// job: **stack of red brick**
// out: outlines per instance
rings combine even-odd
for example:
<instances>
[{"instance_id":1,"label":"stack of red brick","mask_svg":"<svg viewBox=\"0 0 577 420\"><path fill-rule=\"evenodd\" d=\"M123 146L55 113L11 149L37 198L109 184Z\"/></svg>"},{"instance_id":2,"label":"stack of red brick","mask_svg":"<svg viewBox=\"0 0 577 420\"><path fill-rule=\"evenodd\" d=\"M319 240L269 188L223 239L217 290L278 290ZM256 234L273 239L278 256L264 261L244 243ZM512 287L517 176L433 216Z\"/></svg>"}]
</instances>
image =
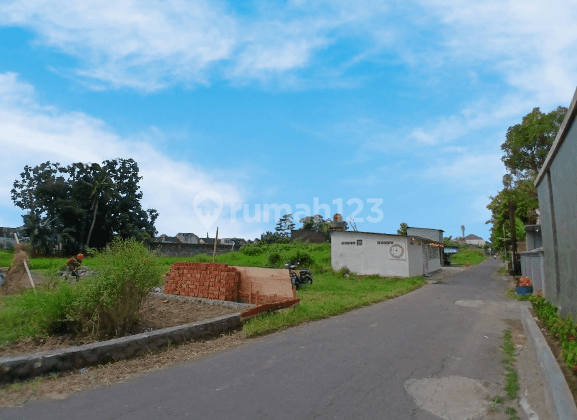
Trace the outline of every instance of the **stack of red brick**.
<instances>
[{"instance_id":1,"label":"stack of red brick","mask_svg":"<svg viewBox=\"0 0 577 420\"><path fill-rule=\"evenodd\" d=\"M208 263L176 262L172 266L165 278L164 287L164 292L168 294L174 294L191 297L197 297L230 301L237 301L239 297L240 273L236 269L225 264Z\"/></svg>"}]
</instances>

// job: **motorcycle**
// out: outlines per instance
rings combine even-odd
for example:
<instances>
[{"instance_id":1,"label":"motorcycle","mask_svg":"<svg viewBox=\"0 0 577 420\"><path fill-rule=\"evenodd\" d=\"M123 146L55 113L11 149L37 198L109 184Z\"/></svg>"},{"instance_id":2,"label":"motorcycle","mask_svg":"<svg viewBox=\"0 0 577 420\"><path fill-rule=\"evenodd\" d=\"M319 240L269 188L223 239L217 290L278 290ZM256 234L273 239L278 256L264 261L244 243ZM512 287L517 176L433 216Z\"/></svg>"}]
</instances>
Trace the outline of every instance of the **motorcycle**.
<instances>
[{"instance_id":1,"label":"motorcycle","mask_svg":"<svg viewBox=\"0 0 577 420\"><path fill-rule=\"evenodd\" d=\"M306 268L298 270L299 266L298 262L296 265L290 261L284 265L289 271L290 276L291 280L291 284L298 289L301 285L306 284L312 284L313 281L312 277L312 273Z\"/></svg>"}]
</instances>

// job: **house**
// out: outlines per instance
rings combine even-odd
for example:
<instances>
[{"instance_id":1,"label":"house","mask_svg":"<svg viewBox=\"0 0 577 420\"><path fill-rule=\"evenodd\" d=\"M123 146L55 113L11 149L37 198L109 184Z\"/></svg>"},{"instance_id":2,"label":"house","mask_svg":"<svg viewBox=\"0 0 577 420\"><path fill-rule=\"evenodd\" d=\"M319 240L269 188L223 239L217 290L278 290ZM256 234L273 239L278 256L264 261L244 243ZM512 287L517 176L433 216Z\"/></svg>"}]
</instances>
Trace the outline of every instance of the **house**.
<instances>
[{"instance_id":1,"label":"house","mask_svg":"<svg viewBox=\"0 0 577 420\"><path fill-rule=\"evenodd\" d=\"M196 235L193 233L177 233L176 237L181 243L198 244L200 238Z\"/></svg>"},{"instance_id":2,"label":"house","mask_svg":"<svg viewBox=\"0 0 577 420\"><path fill-rule=\"evenodd\" d=\"M480 237L471 233L464 238L464 242L470 245L473 245L481 247L485 245L485 241Z\"/></svg>"},{"instance_id":3,"label":"house","mask_svg":"<svg viewBox=\"0 0 577 420\"><path fill-rule=\"evenodd\" d=\"M414 227L407 227L407 236L411 235L412 236L417 236L429 239L436 242L443 243L443 235L444 231L437 229L422 228Z\"/></svg>"},{"instance_id":4,"label":"house","mask_svg":"<svg viewBox=\"0 0 577 420\"><path fill-rule=\"evenodd\" d=\"M577 150L577 124L575 124L577 94L576 90L566 115L542 167L535 180L539 202L544 267L543 292L546 297L559 307L559 311L562 316L570 314L577 317L577 284L575 280L577 276L577 199L577 182L577 166L576 162Z\"/></svg>"},{"instance_id":5,"label":"house","mask_svg":"<svg viewBox=\"0 0 577 420\"><path fill-rule=\"evenodd\" d=\"M0 227L0 249L13 249L16 243L14 236L14 233L17 233L21 240L22 236L22 232L23 227L19 228Z\"/></svg>"},{"instance_id":6,"label":"house","mask_svg":"<svg viewBox=\"0 0 577 420\"><path fill-rule=\"evenodd\" d=\"M162 234L159 236L154 238L153 242L164 243L183 243L176 237L172 237L165 235L167 234Z\"/></svg>"},{"instance_id":7,"label":"house","mask_svg":"<svg viewBox=\"0 0 577 420\"><path fill-rule=\"evenodd\" d=\"M331 231L331 265L334 270L339 270L344 267L359 274L368 275L377 275L389 277L409 277L425 275L429 275L441 269L443 243L422 237L410 235L401 235L351 231Z\"/></svg>"}]
</instances>

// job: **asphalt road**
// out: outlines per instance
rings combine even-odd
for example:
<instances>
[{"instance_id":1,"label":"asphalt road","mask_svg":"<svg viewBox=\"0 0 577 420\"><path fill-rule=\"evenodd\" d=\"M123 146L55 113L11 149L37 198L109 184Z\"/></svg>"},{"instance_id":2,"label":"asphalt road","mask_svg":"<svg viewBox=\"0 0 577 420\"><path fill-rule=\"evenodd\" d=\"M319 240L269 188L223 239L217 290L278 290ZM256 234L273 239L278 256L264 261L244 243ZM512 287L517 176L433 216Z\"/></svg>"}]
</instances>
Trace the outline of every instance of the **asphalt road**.
<instances>
[{"instance_id":1,"label":"asphalt road","mask_svg":"<svg viewBox=\"0 0 577 420\"><path fill-rule=\"evenodd\" d=\"M480 266L461 272L439 284L429 284L407 295L339 316L294 328L251 341L247 344L163 371L152 373L131 382L74 394L67 399L38 402L14 409L0 409L0 420L43 419L202 419L426 419L487 418L479 412L481 403L484 411L489 398L503 392L503 372L500 348L507 319L519 320L519 303L505 299L503 282L491 276L499 263L491 259Z\"/></svg>"}]
</instances>

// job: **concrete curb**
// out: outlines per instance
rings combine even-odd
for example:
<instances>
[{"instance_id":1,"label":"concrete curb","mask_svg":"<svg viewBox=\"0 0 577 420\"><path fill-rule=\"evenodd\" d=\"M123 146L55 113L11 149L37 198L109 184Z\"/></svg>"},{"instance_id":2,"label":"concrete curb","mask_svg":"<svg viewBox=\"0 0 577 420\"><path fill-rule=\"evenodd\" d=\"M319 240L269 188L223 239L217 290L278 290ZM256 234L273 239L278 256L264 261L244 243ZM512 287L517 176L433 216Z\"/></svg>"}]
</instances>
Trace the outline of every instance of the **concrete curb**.
<instances>
[{"instance_id":1,"label":"concrete curb","mask_svg":"<svg viewBox=\"0 0 577 420\"><path fill-rule=\"evenodd\" d=\"M520 308L522 321L527 335L532 344L536 356L539 363L541 376L544 382L546 404L553 420L572 420L577 419L577 408L570 390L563 374L543 335L530 312L528 306L524 306Z\"/></svg>"},{"instance_id":2,"label":"concrete curb","mask_svg":"<svg viewBox=\"0 0 577 420\"><path fill-rule=\"evenodd\" d=\"M215 305L231 307L236 308L242 311L252 308L256 306L255 304L227 301L223 300L209 299L197 297L192 297L161 293L162 292L150 292L150 295L160 298L179 300L191 301L208 304Z\"/></svg>"},{"instance_id":3,"label":"concrete curb","mask_svg":"<svg viewBox=\"0 0 577 420\"><path fill-rule=\"evenodd\" d=\"M140 355L147 352L156 350L170 343L178 344L191 339L200 339L209 338L234 329L241 327L240 313L227 315L193 323L182 325L100 342L31 354L26 354L13 357L0 357L0 385L20 380L26 380L38 376L56 372L64 372L92 365L98 365L121 360Z\"/></svg>"}]
</instances>

